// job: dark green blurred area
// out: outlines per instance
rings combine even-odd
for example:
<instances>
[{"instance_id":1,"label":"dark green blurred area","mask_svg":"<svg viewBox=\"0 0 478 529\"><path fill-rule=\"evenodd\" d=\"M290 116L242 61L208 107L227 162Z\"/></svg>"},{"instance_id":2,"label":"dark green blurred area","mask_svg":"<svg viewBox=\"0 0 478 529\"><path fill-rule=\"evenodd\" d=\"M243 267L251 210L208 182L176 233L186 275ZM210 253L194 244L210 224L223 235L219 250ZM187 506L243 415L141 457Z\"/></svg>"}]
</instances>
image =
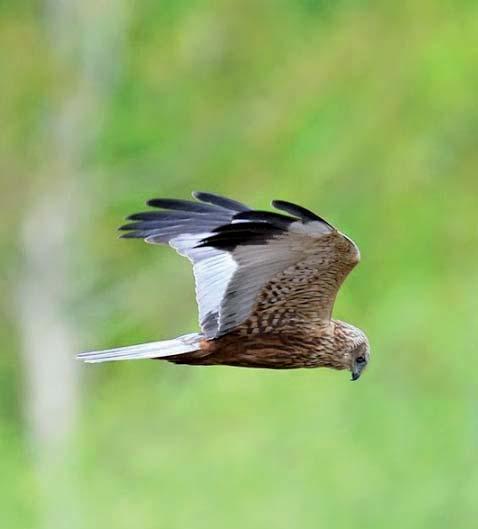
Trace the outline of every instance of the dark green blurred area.
<instances>
[{"instance_id":1,"label":"dark green blurred area","mask_svg":"<svg viewBox=\"0 0 478 529\"><path fill-rule=\"evenodd\" d=\"M2 255L1 296L0 415L0 526L10 529L47 526L89 528L388 528L475 528L478 514L478 379L476 366L478 335L478 177L478 4L469 1L371 2L292 0L261 1L119 1L78 3L73 16L83 23L55 27L52 2L0 2L1 123L0 170L2 175L0 249ZM192 190L214 191L264 209L275 197L300 203L322 215L358 242L363 261L346 282L335 307L335 316L365 329L374 351L371 365L359 383L349 384L347 374L322 370L279 372L225 368L191 368L146 361L81 367L80 410L68 436L67 455L47 480L37 464L39 449L28 425L28 370L17 299L28 266L22 225L39 199L58 193L66 180L65 217L63 316L75 333L74 347L81 350L169 338L198 329L190 265L171 250L116 239L115 229L126 215L144 209L144 200L158 196L187 198ZM51 115L91 96L96 106L80 109L83 130L95 131L71 157L53 141ZM103 53L106 67L89 76L83 59ZM106 17L108 31L77 36L78 27L95 27L98 16ZM58 33L67 44L71 32L72 49L60 55L55 44ZM51 227L33 226L40 242ZM58 158L69 160L63 176ZM118 43L111 49L102 41L108 38ZM88 97L74 99L78 89Z\"/></svg>"}]
</instances>

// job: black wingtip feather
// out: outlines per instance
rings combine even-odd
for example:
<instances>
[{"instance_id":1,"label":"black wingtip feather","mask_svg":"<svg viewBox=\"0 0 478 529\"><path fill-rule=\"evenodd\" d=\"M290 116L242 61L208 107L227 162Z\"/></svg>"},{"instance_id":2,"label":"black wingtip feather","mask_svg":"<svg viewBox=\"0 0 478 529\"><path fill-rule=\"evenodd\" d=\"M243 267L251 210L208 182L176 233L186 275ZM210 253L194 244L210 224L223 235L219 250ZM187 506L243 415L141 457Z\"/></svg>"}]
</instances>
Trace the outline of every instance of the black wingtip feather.
<instances>
[{"instance_id":1,"label":"black wingtip feather","mask_svg":"<svg viewBox=\"0 0 478 529\"><path fill-rule=\"evenodd\" d=\"M320 221L334 229L326 220L303 207L286 201L276 200L272 202L273 207L288 212L291 216L269 211L252 210L239 202L212 193L196 192L192 194L199 202L177 199L158 198L147 201L149 206L159 209L132 214L127 218L128 222L120 227L121 238L130 239L137 239L141 238L158 243L167 243L173 238L185 233L194 234L211 234L199 242L198 247L209 246L226 250L234 250L238 245L262 244L286 231L293 222L305 222Z\"/></svg>"},{"instance_id":2,"label":"black wingtip feather","mask_svg":"<svg viewBox=\"0 0 478 529\"><path fill-rule=\"evenodd\" d=\"M134 231L132 230L139 231L137 230L144 231L150 231L163 228L164 227L164 223L160 221L139 221L135 222L131 222L123 225L118 228L118 230L123 231Z\"/></svg>"},{"instance_id":3,"label":"black wingtip feather","mask_svg":"<svg viewBox=\"0 0 478 529\"><path fill-rule=\"evenodd\" d=\"M210 204L224 208L229 210L239 212L244 211L248 211L251 209L249 207L235 200L231 199L218 195L214 193L202 192L198 192L196 191L192 193L193 197L200 201L204 203Z\"/></svg>"},{"instance_id":4,"label":"black wingtip feather","mask_svg":"<svg viewBox=\"0 0 478 529\"><path fill-rule=\"evenodd\" d=\"M208 213L217 209L217 208L211 205L202 203L185 200L178 199L156 198L147 201L147 205L152 207L170 210L185 212Z\"/></svg>"},{"instance_id":5,"label":"black wingtip feather","mask_svg":"<svg viewBox=\"0 0 478 529\"><path fill-rule=\"evenodd\" d=\"M328 221L309 210L301 206L292 203L287 201L279 200L272 200L272 206L280 210L284 211L297 217L301 219L304 223L309 222L317 221L322 222L329 226L330 228L335 229Z\"/></svg>"},{"instance_id":6,"label":"black wingtip feather","mask_svg":"<svg viewBox=\"0 0 478 529\"><path fill-rule=\"evenodd\" d=\"M133 214L127 217L126 220L137 221L169 221L189 219L193 215L197 215L190 212L169 210L165 211L158 211L152 210Z\"/></svg>"},{"instance_id":7,"label":"black wingtip feather","mask_svg":"<svg viewBox=\"0 0 478 529\"><path fill-rule=\"evenodd\" d=\"M215 233L226 233L230 234L242 232L257 233L280 232L285 231L284 228L276 226L270 223L260 222L254 222L245 222L228 224L216 227L213 231Z\"/></svg>"},{"instance_id":8,"label":"black wingtip feather","mask_svg":"<svg viewBox=\"0 0 478 529\"><path fill-rule=\"evenodd\" d=\"M244 245L260 245L265 243L276 236L284 233L285 229L263 222L246 222L242 223L231 224L220 226L213 230L214 234L201 240L196 246L196 248L207 247L213 247L220 250L233 251L237 246Z\"/></svg>"},{"instance_id":9,"label":"black wingtip feather","mask_svg":"<svg viewBox=\"0 0 478 529\"><path fill-rule=\"evenodd\" d=\"M202 202L194 202L191 200L183 200L172 198L154 198L147 201L147 205L153 207L153 208L170 209L177 211L185 211L195 213L210 213L223 210L225 209L217 206L210 204L206 204Z\"/></svg>"},{"instance_id":10,"label":"black wingtip feather","mask_svg":"<svg viewBox=\"0 0 478 529\"><path fill-rule=\"evenodd\" d=\"M122 239L144 239L145 237L143 233L135 231L131 231L129 232L123 233L119 235L119 238Z\"/></svg>"},{"instance_id":11,"label":"black wingtip feather","mask_svg":"<svg viewBox=\"0 0 478 529\"><path fill-rule=\"evenodd\" d=\"M235 220L240 220L257 222L261 222L267 223L282 229L288 229L289 225L299 219L273 212L257 210L252 211L241 212L233 216Z\"/></svg>"}]
</instances>

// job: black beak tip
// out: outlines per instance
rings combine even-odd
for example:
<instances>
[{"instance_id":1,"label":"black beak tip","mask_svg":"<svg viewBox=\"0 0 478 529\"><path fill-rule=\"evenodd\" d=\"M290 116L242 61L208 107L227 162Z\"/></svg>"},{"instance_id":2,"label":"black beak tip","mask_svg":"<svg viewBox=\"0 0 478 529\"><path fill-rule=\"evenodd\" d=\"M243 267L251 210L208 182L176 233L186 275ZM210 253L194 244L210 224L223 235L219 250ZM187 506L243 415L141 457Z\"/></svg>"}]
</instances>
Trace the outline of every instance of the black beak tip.
<instances>
[{"instance_id":1,"label":"black beak tip","mask_svg":"<svg viewBox=\"0 0 478 529\"><path fill-rule=\"evenodd\" d=\"M358 373L352 373L351 381L355 381L359 379L360 378L360 374Z\"/></svg>"}]
</instances>

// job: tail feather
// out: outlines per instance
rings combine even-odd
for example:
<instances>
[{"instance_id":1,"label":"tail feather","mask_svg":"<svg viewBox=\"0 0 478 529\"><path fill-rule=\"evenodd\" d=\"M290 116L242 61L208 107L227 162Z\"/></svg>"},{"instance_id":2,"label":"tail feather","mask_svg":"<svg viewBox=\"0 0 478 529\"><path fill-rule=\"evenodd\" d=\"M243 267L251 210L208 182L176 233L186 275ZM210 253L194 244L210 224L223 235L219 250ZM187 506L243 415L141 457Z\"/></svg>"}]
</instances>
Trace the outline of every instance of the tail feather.
<instances>
[{"instance_id":1,"label":"tail feather","mask_svg":"<svg viewBox=\"0 0 478 529\"><path fill-rule=\"evenodd\" d=\"M203 336L194 332L174 339L129 346L99 351L85 352L77 355L77 359L90 363L96 363L110 361L144 359L148 359L166 357L195 351L199 349L199 343Z\"/></svg>"}]
</instances>

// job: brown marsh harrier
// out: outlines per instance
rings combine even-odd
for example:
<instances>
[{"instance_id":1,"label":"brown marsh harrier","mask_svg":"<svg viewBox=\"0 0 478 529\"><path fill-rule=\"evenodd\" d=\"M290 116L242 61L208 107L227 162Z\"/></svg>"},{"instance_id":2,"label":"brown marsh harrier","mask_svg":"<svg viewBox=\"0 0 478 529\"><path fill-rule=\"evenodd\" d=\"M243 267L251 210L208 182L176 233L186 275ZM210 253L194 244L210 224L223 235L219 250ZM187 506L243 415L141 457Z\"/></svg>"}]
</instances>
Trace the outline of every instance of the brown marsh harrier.
<instances>
[{"instance_id":1,"label":"brown marsh harrier","mask_svg":"<svg viewBox=\"0 0 478 529\"><path fill-rule=\"evenodd\" d=\"M327 367L352 372L352 380L357 380L368 363L370 350L367 338L361 330L341 321L332 319L332 310L337 293L342 283L361 258L356 244L322 218L302 207L285 201L273 201L272 206L288 214L254 210L236 201L213 194L199 192L192 194L197 201L166 199L152 199L147 204L155 209L128 217L129 223L121 227L124 238L140 238L151 244L167 243L180 254L189 258L193 265L201 333L192 333L175 339L100 351L83 353L77 356L87 362L97 362L134 359L162 359L179 364L204 365L224 365L278 369Z\"/></svg>"}]
</instances>

